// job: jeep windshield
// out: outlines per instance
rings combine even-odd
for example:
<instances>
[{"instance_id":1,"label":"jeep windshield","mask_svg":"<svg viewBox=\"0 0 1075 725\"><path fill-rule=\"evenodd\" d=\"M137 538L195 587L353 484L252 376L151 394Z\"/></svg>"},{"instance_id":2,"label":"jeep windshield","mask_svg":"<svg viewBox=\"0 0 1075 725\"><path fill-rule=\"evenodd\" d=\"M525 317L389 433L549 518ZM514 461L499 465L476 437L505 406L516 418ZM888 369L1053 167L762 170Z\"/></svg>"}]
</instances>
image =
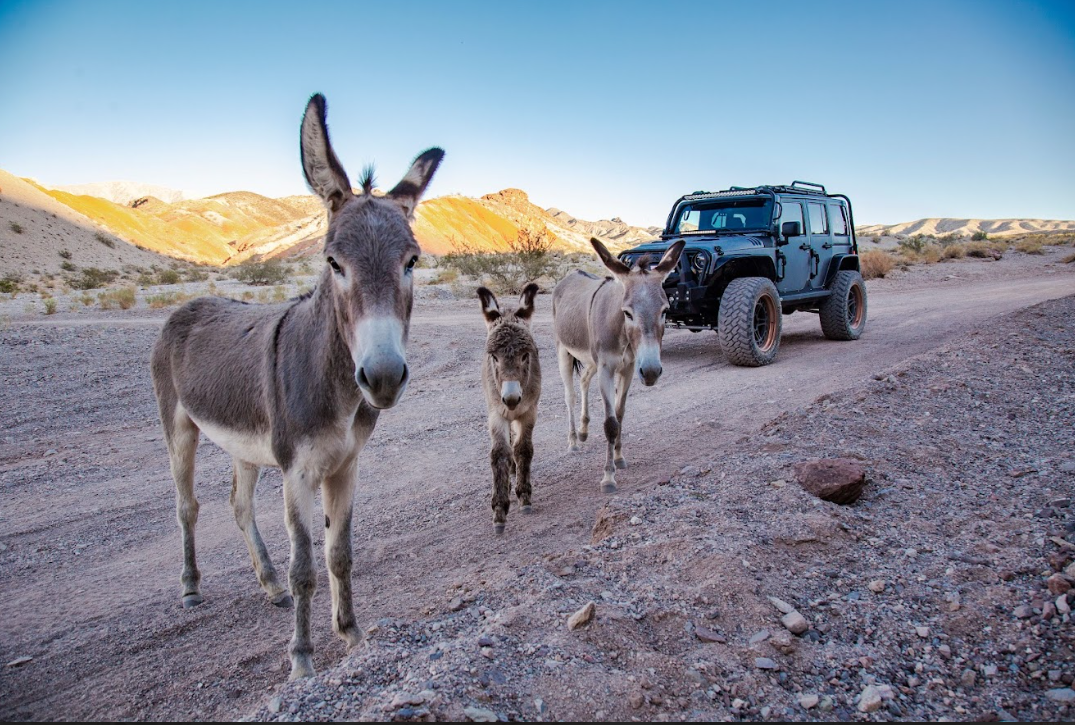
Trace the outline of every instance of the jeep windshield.
<instances>
[{"instance_id":1,"label":"jeep windshield","mask_svg":"<svg viewBox=\"0 0 1075 725\"><path fill-rule=\"evenodd\" d=\"M740 233L748 230L767 231L770 227L772 216L772 201L768 198L742 198L736 199L706 200L683 205L680 209L672 230L672 234L705 234Z\"/></svg>"}]
</instances>

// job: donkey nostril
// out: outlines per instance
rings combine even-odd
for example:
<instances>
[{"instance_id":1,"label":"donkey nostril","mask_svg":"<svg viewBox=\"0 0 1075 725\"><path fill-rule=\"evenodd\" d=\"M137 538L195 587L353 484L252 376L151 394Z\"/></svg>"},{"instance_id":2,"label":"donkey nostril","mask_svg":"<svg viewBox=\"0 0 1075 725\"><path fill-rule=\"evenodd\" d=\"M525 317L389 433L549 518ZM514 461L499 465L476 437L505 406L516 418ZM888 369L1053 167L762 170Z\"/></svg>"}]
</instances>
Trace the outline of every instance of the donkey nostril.
<instances>
[{"instance_id":1,"label":"donkey nostril","mask_svg":"<svg viewBox=\"0 0 1075 725\"><path fill-rule=\"evenodd\" d=\"M409 371L408 366L404 363L402 375L399 381L401 385L408 380L409 375Z\"/></svg>"},{"instance_id":2,"label":"donkey nostril","mask_svg":"<svg viewBox=\"0 0 1075 725\"><path fill-rule=\"evenodd\" d=\"M368 379L365 373L364 368L359 368L358 382L360 386L368 388L371 387Z\"/></svg>"}]
</instances>

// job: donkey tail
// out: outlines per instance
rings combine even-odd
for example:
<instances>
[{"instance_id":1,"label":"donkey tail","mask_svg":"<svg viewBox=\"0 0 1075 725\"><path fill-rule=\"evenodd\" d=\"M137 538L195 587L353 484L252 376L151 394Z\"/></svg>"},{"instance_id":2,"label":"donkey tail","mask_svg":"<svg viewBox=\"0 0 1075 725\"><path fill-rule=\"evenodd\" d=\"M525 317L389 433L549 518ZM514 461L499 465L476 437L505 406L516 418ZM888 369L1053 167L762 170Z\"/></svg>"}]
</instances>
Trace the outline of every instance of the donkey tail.
<instances>
[{"instance_id":1,"label":"donkey tail","mask_svg":"<svg viewBox=\"0 0 1075 725\"><path fill-rule=\"evenodd\" d=\"M578 359L572 356L572 360L573 374L579 375L581 376L583 370L583 366L582 362Z\"/></svg>"}]
</instances>

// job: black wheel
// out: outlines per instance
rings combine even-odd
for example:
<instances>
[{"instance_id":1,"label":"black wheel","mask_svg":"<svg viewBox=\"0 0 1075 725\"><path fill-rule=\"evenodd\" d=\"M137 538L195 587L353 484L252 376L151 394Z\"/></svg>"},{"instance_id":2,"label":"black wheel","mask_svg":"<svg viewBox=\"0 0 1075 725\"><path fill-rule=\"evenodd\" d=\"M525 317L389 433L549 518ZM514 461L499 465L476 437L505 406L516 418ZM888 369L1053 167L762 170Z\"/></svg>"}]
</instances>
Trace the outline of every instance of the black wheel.
<instances>
[{"instance_id":1,"label":"black wheel","mask_svg":"<svg viewBox=\"0 0 1075 725\"><path fill-rule=\"evenodd\" d=\"M721 349L729 361L735 365L755 367L771 363L775 357L779 348L782 323L781 306L777 289L769 279L761 277L745 277L731 281L721 299L718 317L718 333Z\"/></svg>"},{"instance_id":2,"label":"black wheel","mask_svg":"<svg viewBox=\"0 0 1075 725\"><path fill-rule=\"evenodd\" d=\"M867 314L867 296L864 282L859 272L850 270L843 270L838 272L832 288L832 294L820 305L820 320L823 333L827 338L835 340L857 340L865 329Z\"/></svg>"}]
</instances>

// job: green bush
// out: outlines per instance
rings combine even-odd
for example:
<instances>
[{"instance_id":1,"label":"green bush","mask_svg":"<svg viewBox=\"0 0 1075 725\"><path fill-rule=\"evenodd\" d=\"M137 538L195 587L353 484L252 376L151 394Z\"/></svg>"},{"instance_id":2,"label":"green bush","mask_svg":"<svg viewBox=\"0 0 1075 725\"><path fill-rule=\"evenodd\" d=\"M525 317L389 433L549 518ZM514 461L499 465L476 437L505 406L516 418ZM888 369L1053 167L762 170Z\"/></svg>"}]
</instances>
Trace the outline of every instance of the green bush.
<instances>
[{"instance_id":1,"label":"green bush","mask_svg":"<svg viewBox=\"0 0 1075 725\"><path fill-rule=\"evenodd\" d=\"M114 248L115 244L114 240L108 235L100 231L95 233L95 239L105 246L109 248Z\"/></svg>"},{"instance_id":2,"label":"green bush","mask_svg":"<svg viewBox=\"0 0 1075 725\"><path fill-rule=\"evenodd\" d=\"M14 233L19 234L23 234L24 228L18 223L13 221L9 223L9 227Z\"/></svg>"},{"instance_id":3,"label":"green bush","mask_svg":"<svg viewBox=\"0 0 1075 725\"><path fill-rule=\"evenodd\" d=\"M127 287L117 289L104 291L98 294L99 307L103 310L113 309L117 307L121 309L126 310L134 306L136 302L135 290L131 287Z\"/></svg>"},{"instance_id":4,"label":"green bush","mask_svg":"<svg viewBox=\"0 0 1075 725\"><path fill-rule=\"evenodd\" d=\"M57 302L56 298L52 297L48 297L43 299L44 306L44 310L46 315L52 315L56 313L57 309Z\"/></svg>"},{"instance_id":5,"label":"green bush","mask_svg":"<svg viewBox=\"0 0 1075 725\"><path fill-rule=\"evenodd\" d=\"M58 254L62 259L67 260L71 260L73 255L69 250L64 249L58 252Z\"/></svg>"},{"instance_id":6,"label":"green bush","mask_svg":"<svg viewBox=\"0 0 1075 725\"><path fill-rule=\"evenodd\" d=\"M440 262L463 275L483 281L487 278L494 289L503 293L518 294L528 282L544 277L558 277L563 264L561 256L552 252L552 236L546 229L534 230L522 228L508 245L508 251L500 253L483 251L465 242L453 240L453 252L443 256Z\"/></svg>"},{"instance_id":7,"label":"green bush","mask_svg":"<svg viewBox=\"0 0 1075 725\"><path fill-rule=\"evenodd\" d=\"M60 266L62 270L66 271L70 271L72 272L77 270L77 266L70 262L65 260Z\"/></svg>"},{"instance_id":8,"label":"green bush","mask_svg":"<svg viewBox=\"0 0 1075 725\"><path fill-rule=\"evenodd\" d=\"M181 278L178 271L171 269L164 269L157 272L157 279L159 284L166 285L176 284L180 282Z\"/></svg>"},{"instance_id":9,"label":"green bush","mask_svg":"<svg viewBox=\"0 0 1075 725\"><path fill-rule=\"evenodd\" d=\"M899 240L898 245L903 251L912 253L917 255L922 253L930 243L934 241L931 236L919 234Z\"/></svg>"},{"instance_id":10,"label":"green bush","mask_svg":"<svg viewBox=\"0 0 1075 725\"><path fill-rule=\"evenodd\" d=\"M287 270L280 262L273 260L266 260L261 262L248 262L236 267L232 273L233 278L241 282L256 286L266 286L284 283L287 279Z\"/></svg>"},{"instance_id":11,"label":"green bush","mask_svg":"<svg viewBox=\"0 0 1075 725\"><path fill-rule=\"evenodd\" d=\"M22 280L21 276L13 273L9 273L0 280L0 292L4 293L17 294L20 289L20 284Z\"/></svg>"},{"instance_id":12,"label":"green bush","mask_svg":"<svg viewBox=\"0 0 1075 725\"><path fill-rule=\"evenodd\" d=\"M972 234L971 241L984 241L988 240L988 234L983 231L977 231Z\"/></svg>"},{"instance_id":13,"label":"green bush","mask_svg":"<svg viewBox=\"0 0 1075 725\"><path fill-rule=\"evenodd\" d=\"M207 280L209 275L207 271L199 267L191 267L183 272L183 277L186 282L199 282Z\"/></svg>"},{"instance_id":14,"label":"green bush","mask_svg":"<svg viewBox=\"0 0 1075 725\"><path fill-rule=\"evenodd\" d=\"M75 278L69 279L68 283L75 289L83 290L100 288L115 280L120 274L114 270L104 270L93 267L88 267L81 270L80 276Z\"/></svg>"}]
</instances>

